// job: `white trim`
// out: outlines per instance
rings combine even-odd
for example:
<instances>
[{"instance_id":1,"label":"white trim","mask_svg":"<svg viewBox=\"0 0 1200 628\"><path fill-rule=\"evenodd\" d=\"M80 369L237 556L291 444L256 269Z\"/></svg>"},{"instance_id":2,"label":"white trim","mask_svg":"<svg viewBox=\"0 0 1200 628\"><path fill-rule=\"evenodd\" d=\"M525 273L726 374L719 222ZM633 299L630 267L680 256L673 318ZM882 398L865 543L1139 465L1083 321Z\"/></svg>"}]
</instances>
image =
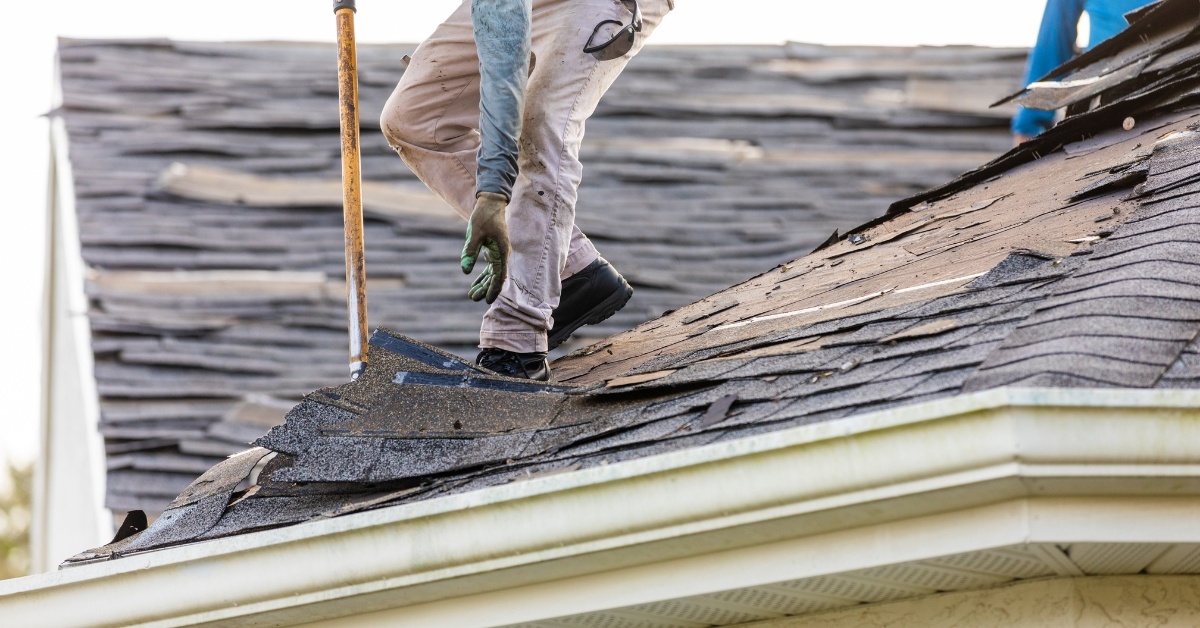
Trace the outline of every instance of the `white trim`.
<instances>
[{"instance_id":1,"label":"white trim","mask_svg":"<svg viewBox=\"0 0 1200 628\"><path fill-rule=\"evenodd\" d=\"M31 520L29 539L31 573L41 573L51 569L48 548L48 530L49 510L48 497L49 481L50 421L52 366L52 351L55 339L54 318L57 299L55 282L57 274L55 255L57 234L57 159L51 130L47 138L50 143L45 220L41 324L40 401L38 412L38 454L35 460L31 502Z\"/></svg>"},{"instance_id":2,"label":"white trim","mask_svg":"<svg viewBox=\"0 0 1200 628\"><path fill-rule=\"evenodd\" d=\"M317 626L497 626L605 611L611 609L743 588L756 588L777 582L864 569L881 565L909 563L944 555L1013 546L1044 547L1026 534L1028 521L1048 516L1036 500L1019 500L994 506L977 508L795 539L566 578L556 578L532 584L471 595L455 596L419 604L402 605L400 593L384 590L359 598L343 598L330 603L353 617L321 623ZM1104 505L1098 500L1087 506L1087 517L1103 518L1119 513L1126 507L1120 504ZM269 618L286 624L301 622L304 614L287 609ZM1200 507L1170 511L1170 515L1192 517L1200 516ZM372 612L360 611L377 604L386 608ZM203 616L206 622L230 616ZM180 625L165 621L152 626Z\"/></svg>"},{"instance_id":3,"label":"white trim","mask_svg":"<svg viewBox=\"0 0 1200 628\"><path fill-rule=\"evenodd\" d=\"M1001 389L967 395L343 517L144 554L0 584L0 614L20 625L181 625L200 622L312 621L387 609L389 620L413 613L449 612L438 625L496 625L688 595L962 552L1030 543L1200 543L1200 477L1186 474L1200 462L1200 391Z\"/></svg>"},{"instance_id":4,"label":"white trim","mask_svg":"<svg viewBox=\"0 0 1200 628\"><path fill-rule=\"evenodd\" d=\"M36 485L32 547L34 571L50 571L80 543L105 542L112 534L112 515L104 506L106 472L104 442L99 432L100 409L95 377L85 285L86 270L82 255L67 134L62 118L51 119L52 174L48 242L44 333L44 379L42 383L41 440Z\"/></svg>"},{"instance_id":5,"label":"white trim","mask_svg":"<svg viewBox=\"0 0 1200 628\"><path fill-rule=\"evenodd\" d=\"M64 119L54 118L52 130L59 162L56 166L59 188L57 195L60 210L59 217L63 238L63 260L66 265L65 274L67 281L66 291L69 296L68 308L72 321L72 332L75 343L77 366L80 378L78 394L83 405L82 420L86 429L88 464L90 468L90 482L94 501L90 506L96 519L96 536L106 542L114 532L111 513L104 505L107 466L104 442L99 430L100 416L99 394L95 378L95 368L90 329L89 304L85 286L86 266L83 257L74 189L74 177L68 149L69 143Z\"/></svg>"},{"instance_id":6,"label":"white trim","mask_svg":"<svg viewBox=\"0 0 1200 628\"><path fill-rule=\"evenodd\" d=\"M73 169L69 157L69 142L64 119L56 116L52 125L52 134L56 145L58 184L59 218L63 239L63 261L66 265L65 274L67 281L66 291L69 297L68 310L72 320L72 333L75 341L77 368L81 376L79 393L83 406L83 422L86 428L87 449L91 488L95 501L90 506L95 513L97 538L107 541L114 532L111 513L104 505L107 466L104 442L99 430L100 407L90 329L89 304L85 286L86 266L83 257L74 189Z\"/></svg>"}]
</instances>

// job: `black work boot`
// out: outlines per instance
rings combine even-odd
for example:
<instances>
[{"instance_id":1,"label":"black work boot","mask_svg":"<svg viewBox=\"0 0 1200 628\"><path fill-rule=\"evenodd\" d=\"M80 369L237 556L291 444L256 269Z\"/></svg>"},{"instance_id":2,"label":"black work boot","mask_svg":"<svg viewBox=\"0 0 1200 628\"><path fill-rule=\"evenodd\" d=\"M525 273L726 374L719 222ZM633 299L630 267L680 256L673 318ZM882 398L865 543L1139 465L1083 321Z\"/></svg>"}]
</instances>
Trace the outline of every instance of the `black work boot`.
<instances>
[{"instance_id":1,"label":"black work boot","mask_svg":"<svg viewBox=\"0 0 1200 628\"><path fill-rule=\"evenodd\" d=\"M540 381L548 381L550 374L545 352L518 353L496 348L484 348L478 355L476 359L477 365L501 375L510 377Z\"/></svg>"},{"instance_id":2,"label":"black work boot","mask_svg":"<svg viewBox=\"0 0 1200 628\"><path fill-rule=\"evenodd\" d=\"M562 281L559 306L552 313L554 324L548 335L548 347L553 349L569 338L579 327L602 322L624 307L633 294L633 290L622 276L603 258L599 258L580 271Z\"/></svg>"}]
</instances>

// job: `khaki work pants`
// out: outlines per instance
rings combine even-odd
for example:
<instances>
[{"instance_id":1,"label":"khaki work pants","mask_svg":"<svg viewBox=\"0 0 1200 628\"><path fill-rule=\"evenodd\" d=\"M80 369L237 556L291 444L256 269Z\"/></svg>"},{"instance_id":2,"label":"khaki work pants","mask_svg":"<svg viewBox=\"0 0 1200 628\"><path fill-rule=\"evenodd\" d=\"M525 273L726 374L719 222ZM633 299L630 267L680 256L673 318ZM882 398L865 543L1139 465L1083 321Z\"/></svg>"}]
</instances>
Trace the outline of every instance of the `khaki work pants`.
<instances>
[{"instance_id":1,"label":"khaki work pants","mask_svg":"<svg viewBox=\"0 0 1200 628\"><path fill-rule=\"evenodd\" d=\"M547 350L547 333L553 324L551 313L558 304L561 281L585 268L600 255L590 241L573 223L582 171L579 155L585 122L610 86L673 4L673 0L640 0L644 26L628 55L603 62L581 51L599 22L610 19L628 25L632 14L620 0L533 0L532 49L535 62L527 86L518 160L519 172L506 215L512 251L509 261L509 277L498 298L483 317L479 345L523 353ZM423 182L466 219L473 212L476 190L476 159L479 146L479 65L471 22L471 0L465 0L413 54L411 63L383 110L380 126L392 147Z\"/></svg>"}]
</instances>

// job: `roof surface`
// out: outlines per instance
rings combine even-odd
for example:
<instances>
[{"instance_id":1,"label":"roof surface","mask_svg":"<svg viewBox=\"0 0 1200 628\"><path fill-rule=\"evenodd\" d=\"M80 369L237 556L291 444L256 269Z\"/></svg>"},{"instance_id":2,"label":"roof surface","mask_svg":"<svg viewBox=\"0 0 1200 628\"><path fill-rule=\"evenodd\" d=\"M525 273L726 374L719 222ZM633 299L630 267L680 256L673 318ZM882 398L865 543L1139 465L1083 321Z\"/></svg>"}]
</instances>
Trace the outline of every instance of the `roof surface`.
<instances>
[{"instance_id":1,"label":"roof surface","mask_svg":"<svg viewBox=\"0 0 1200 628\"><path fill-rule=\"evenodd\" d=\"M186 490L148 531L78 557L90 560L461 492L535 476L599 465L998 386L1146 388L1195 387L1200 383L1200 230L1200 114L1196 95L1200 39L1193 36L1163 47L1147 46L1176 30L1180 20L1199 21L1194 4L1179 0L1147 12L1124 36L1077 61L1078 74L1098 73L1106 89L1074 96L1092 108L942 188L896 203L887 214L814 252L554 362L555 385L543 385L487 375L449 354L382 330L372 339L370 369L359 381L313 392L251 450L217 465ZM237 489L262 460L269 460L248 488ZM1130 62L1142 71L1127 75Z\"/></svg>"},{"instance_id":2,"label":"roof surface","mask_svg":"<svg viewBox=\"0 0 1200 628\"><path fill-rule=\"evenodd\" d=\"M306 393L347 376L336 93L336 54L326 45L63 40L60 45L63 104L85 262L97 379L108 458L107 506L159 512L200 473L260 436ZM986 109L986 103L1017 87L1025 51L970 48L829 48L792 44L786 46L648 48L635 59L589 122L578 221L637 290L626 309L602 325L583 328L573 349L694 301L813 249L831 234L875 217L893 200L947 180L1008 148L1007 111ZM412 176L374 128L379 109L400 75L405 46L362 46L360 56L370 320L461 355L473 355L482 308L462 298L469 281L456 271L463 224Z\"/></svg>"}]
</instances>

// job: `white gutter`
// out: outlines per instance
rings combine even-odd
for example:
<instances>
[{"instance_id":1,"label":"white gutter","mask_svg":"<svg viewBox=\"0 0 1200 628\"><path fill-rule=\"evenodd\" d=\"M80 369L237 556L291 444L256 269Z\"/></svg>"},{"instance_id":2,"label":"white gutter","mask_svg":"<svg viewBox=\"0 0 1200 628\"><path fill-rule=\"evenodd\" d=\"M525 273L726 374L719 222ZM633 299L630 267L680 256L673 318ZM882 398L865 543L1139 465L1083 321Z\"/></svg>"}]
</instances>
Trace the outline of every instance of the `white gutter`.
<instances>
[{"instance_id":1,"label":"white gutter","mask_svg":"<svg viewBox=\"0 0 1200 628\"><path fill-rule=\"evenodd\" d=\"M208 622L235 625L309 622L380 611L379 621L426 625L501 625L1022 543L1200 543L1200 391L1000 389L945 399L401 506L161 551L0 583L0 618L20 626L185 625Z\"/></svg>"}]
</instances>

